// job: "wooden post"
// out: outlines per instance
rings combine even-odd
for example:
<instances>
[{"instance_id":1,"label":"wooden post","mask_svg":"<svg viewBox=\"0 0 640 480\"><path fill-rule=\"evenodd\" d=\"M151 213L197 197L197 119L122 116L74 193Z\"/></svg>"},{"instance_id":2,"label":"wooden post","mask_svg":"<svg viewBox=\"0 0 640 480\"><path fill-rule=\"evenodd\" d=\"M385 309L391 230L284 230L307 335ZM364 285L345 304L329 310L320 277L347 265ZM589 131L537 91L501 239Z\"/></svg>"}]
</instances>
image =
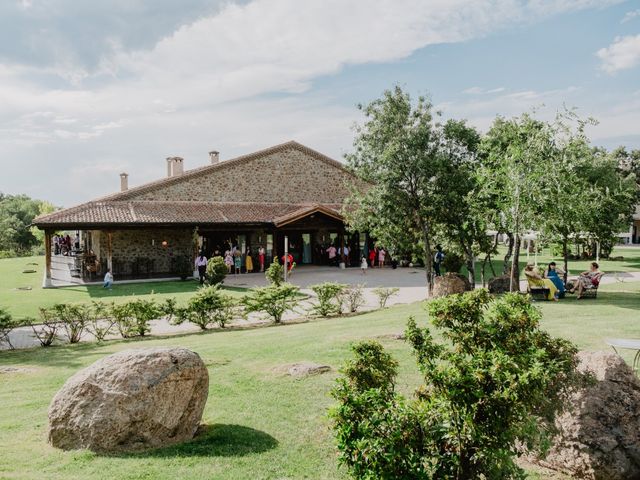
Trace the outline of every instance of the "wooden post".
<instances>
[{"instance_id":1,"label":"wooden post","mask_svg":"<svg viewBox=\"0 0 640 480\"><path fill-rule=\"evenodd\" d=\"M112 275L113 274L112 249L112 232L107 230L107 269L111 270Z\"/></svg>"},{"instance_id":2,"label":"wooden post","mask_svg":"<svg viewBox=\"0 0 640 480\"><path fill-rule=\"evenodd\" d=\"M45 230L45 235L44 239L45 243L45 269L43 283L43 288L52 288L51 259L51 253L52 235L50 230Z\"/></svg>"}]
</instances>

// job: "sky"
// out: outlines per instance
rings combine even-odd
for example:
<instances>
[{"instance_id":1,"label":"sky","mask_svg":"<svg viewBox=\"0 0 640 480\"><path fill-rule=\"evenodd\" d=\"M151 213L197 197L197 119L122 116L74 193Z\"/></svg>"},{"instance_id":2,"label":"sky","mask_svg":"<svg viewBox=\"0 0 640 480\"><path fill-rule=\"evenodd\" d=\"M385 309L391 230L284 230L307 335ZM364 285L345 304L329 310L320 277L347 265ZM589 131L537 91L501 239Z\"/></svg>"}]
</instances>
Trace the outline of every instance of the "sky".
<instances>
[{"instance_id":1,"label":"sky","mask_svg":"<svg viewBox=\"0 0 640 480\"><path fill-rule=\"evenodd\" d=\"M0 193L22 193L66 208L119 190L121 172L128 172L130 187L166 176L166 156L182 156L187 170L209 163L208 151L218 149L223 160L294 139L340 161L353 145L353 125L363 120L356 105L368 103L397 84L414 96L427 95L445 118L463 119L485 132L497 115L510 117L534 110L540 118L551 119L565 107L574 108L580 116L599 120L588 132L595 146L640 148L640 0L249 0L245 1L185 0L1 0L0 9Z\"/></svg>"}]
</instances>

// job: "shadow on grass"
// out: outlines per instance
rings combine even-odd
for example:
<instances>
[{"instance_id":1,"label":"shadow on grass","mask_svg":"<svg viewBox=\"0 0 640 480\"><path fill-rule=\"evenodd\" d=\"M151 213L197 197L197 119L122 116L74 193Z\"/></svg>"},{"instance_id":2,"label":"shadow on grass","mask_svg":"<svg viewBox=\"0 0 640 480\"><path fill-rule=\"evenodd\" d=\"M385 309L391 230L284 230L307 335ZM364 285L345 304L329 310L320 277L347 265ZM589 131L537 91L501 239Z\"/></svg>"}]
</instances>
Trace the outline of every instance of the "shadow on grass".
<instances>
[{"instance_id":1,"label":"shadow on grass","mask_svg":"<svg viewBox=\"0 0 640 480\"><path fill-rule=\"evenodd\" d=\"M191 441L169 447L142 452L115 455L119 457L134 458L199 457L236 457L265 452L278 447L278 441L273 437L265 432L241 425L229 424L214 424L200 426L195 438Z\"/></svg>"}]
</instances>

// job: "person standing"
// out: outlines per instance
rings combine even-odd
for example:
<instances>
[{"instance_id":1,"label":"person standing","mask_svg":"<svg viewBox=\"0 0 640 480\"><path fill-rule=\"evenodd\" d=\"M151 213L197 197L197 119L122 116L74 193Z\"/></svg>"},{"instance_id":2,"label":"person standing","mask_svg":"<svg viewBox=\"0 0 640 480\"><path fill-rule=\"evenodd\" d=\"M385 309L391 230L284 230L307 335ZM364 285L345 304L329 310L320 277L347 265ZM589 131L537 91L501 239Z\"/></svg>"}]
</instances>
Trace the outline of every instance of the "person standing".
<instances>
[{"instance_id":1,"label":"person standing","mask_svg":"<svg viewBox=\"0 0 640 480\"><path fill-rule=\"evenodd\" d=\"M294 265L294 259L291 253L289 253L285 256L284 254L281 258L283 265L287 264L286 265L287 270L289 274L290 274Z\"/></svg>"},{"instance_id":2,"label":"person standing","mask_svg":"<svg viewBox=\"0 0 640 480\"><path fill-rule=\"evenodd\" d=\"M103 286L103 288L106 288L110 290L112 289L113 280L113 276L111 272L111 269L107 269L106 273L104 277Z\"/></svg>"},{"instance_id":3,"label":"person standing","mask_svg":"<svg viewBox=\"0 0 640 480\"><path fill-rule=\"evenodd\" d=\"M225 250L224 262L227 267L228 271L228 273L231 273L234 262L234 259L232 255L230 250Z\"/></svg>"},{"instance_id":4,"label":"person standing","mask_svg":"<svg viewBox=\"0 0 640 480\"><path fill-rule=\"evenodd\" d=\"M376 253L376 249L374 248L372 248L369 252L369 266L373 268L375 264Z\"/></svg>"},{"instance_id":5,"label":"person standing","mask_svg":"<svg viewBox=\"0 0 640 480\"><path fill-rule=\"evenodd\" d=\"M433 263L435 272L435 276L441 276L441 266L443 261L445 257L445 255L443 252L441 245L437 244L439 245L436 245L436 252L434 256L434 261Z\"/></svg>"},{"instance_id":6,"label":"person standing","mask_svg":"<svg viewBox=\"0 0 640 480\"><path fill-rule=\"evenodd\" d=\"M264 272L265 264L265 250L262 245L261 245L258 250L258 258L260 266L260 272Z\"/></svg>"},{"instance_id":7,"label":"person standing","mask_svg":"<svg viewBox=\"0 0 640 480\"><path fill-rule=\"evenodd\" d=\"M253 261L251 251L251 247L247 248L247 249L245 261L246 265L246 273L252 273L253 271Z\"/></svg>"},{"instance_id":8,"label":"person standing","mask_svg":"<svg viewBox=\"0 0 640 480\"><path fill-rule=\"evenodd\" d=\"M348 246L346 244L343 249L342 253L344 257L345 267L348 267L350 263L350 257L349 259L350 251L350 250Z\"/></svg>"},{"instance_id":9,"label":"person standing","mask_svg":"<svg viewBox=\"0 0 640 480\"><path fill-rule=\"evenodd\" d=\"M234 258L235 275L239 275L241 272L241 268L242 258L241 253L239 249L236 249L235 253Z\"/></svg>"},{"instance_id":10,"label":"person standing","mask_svg":"<svg viewBox=\"0 0 640 480\"><path fill-rule=\"evenodd\" d=\"M380 247L378 253L378 268L382 268L384 265L386 253L385 249L382 247Z\"/></svg>"},{"instance_id":11,"label":"person standing","mask_svg":"<svg viewBox=\"0 0 640 480\"><path fill-rule=\"evenodd\" d=\"M333 244L332 244L327 248L326 252L328 253L329 264L333 265L335 262L336 258L337 250Z\"/></svg>"},{"instance_id":12,"label":"person standing","mask_svg":"<svg viewBox=\"0 0 640 480\"><path fill-rule=\"evenodd\" d=\"M60 239L58 235L57 234L53 236L54 254L55 255L59 255L60 251Z\"/></svg>"},{"instance_id":13,"label":"person standing","mask_svg":"<svg viewBox=\"0 0 640 480\"><path fill-rule=\"evenodd\" d=\"M203 252L196 258L195 265L197 270L198 270L200 285L203 285L206 277L207 259Z\"/></svg>"}]
</instances>

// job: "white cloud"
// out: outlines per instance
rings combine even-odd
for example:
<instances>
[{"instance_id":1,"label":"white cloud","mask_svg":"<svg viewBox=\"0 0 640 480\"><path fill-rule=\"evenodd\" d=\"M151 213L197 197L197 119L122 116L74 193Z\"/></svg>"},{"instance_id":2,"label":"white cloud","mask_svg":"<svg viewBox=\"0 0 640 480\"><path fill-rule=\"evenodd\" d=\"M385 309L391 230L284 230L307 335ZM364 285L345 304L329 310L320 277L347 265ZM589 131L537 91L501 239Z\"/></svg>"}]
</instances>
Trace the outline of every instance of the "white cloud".
<instances>
[{"instance_id":1,"label":"white cloud","mask_svg":"<svg viewBox=\"0 0 640 480\"><path fill-rule=\"evenodd\" d=\"M621 23L625 23L632 20L637 17L640 17L640 9L639 9L627 12L621 21Z\"/></svg>"},{"instance_id":2,"label":"white cloud","mask_svg":"<svg viewBox=\"0 0 640 480\"><path fill-rule=\"evenodd\" d=\"M477 95L494 94L503 92L506 89L503 87L499 87L491 89L483 89L479 87L472 87L462 91L462 93L470 95Z\"/></svg>"},{"instance_id":3,"label":"white cloud","mask_svg":"<svg viewBox=\"0 0 640 480\"><path fill-rule=\"evenodd\" d=\"M603 61L601 68L609 74L613 74L621 70L632 68L640 64L640 35L632 36L617 37L612 44L605 48L599 50L595 53Z\"/></svg>"},{"instance_id":4,"label":"white cloud","mask_svg":"<svg viewBox=\"0 0 640 480\"><path fill-rule=\"evenodd\" d=\"M74 64L75 55L56 52L57 66L39 69L22 64L0 65L0 146L34 171L42 171L46 180L37 186L33 178L17 183L26 170L10 167L0 180L0 190L18 188L65 203L94 197L110 184L84 181L65 186L64 172L87 161L108 162L130 169L132 184L162 175L162 158L171 154L183 155L191 167L190 158L205 158L207 149L218 148L232 156L294 138L335 156L351 145L350 125L357 117L357 111L335 107L309 93L315 78L339 72L344 66L398 61L429 45L464 41L485 36L497 30L536 21L555 14L613 4L618 0L405 0L256 0L244 5L229 4L214 14L167 32L166 36L149 48L130 51L116 41L93 70L85 64ZM502 96L508 105L526 105L540 100L533 91L506 94L503 87L483 90L477 87L466 93L483 95L487 102ZM42 84L40 78L58 77L56 89ZM43 167L45 159L58 158L54 168ZM264 99L262 94L286 93L280 97ZM484 100L474 102L480 114Z\"/></svg>"}]
</instances>

